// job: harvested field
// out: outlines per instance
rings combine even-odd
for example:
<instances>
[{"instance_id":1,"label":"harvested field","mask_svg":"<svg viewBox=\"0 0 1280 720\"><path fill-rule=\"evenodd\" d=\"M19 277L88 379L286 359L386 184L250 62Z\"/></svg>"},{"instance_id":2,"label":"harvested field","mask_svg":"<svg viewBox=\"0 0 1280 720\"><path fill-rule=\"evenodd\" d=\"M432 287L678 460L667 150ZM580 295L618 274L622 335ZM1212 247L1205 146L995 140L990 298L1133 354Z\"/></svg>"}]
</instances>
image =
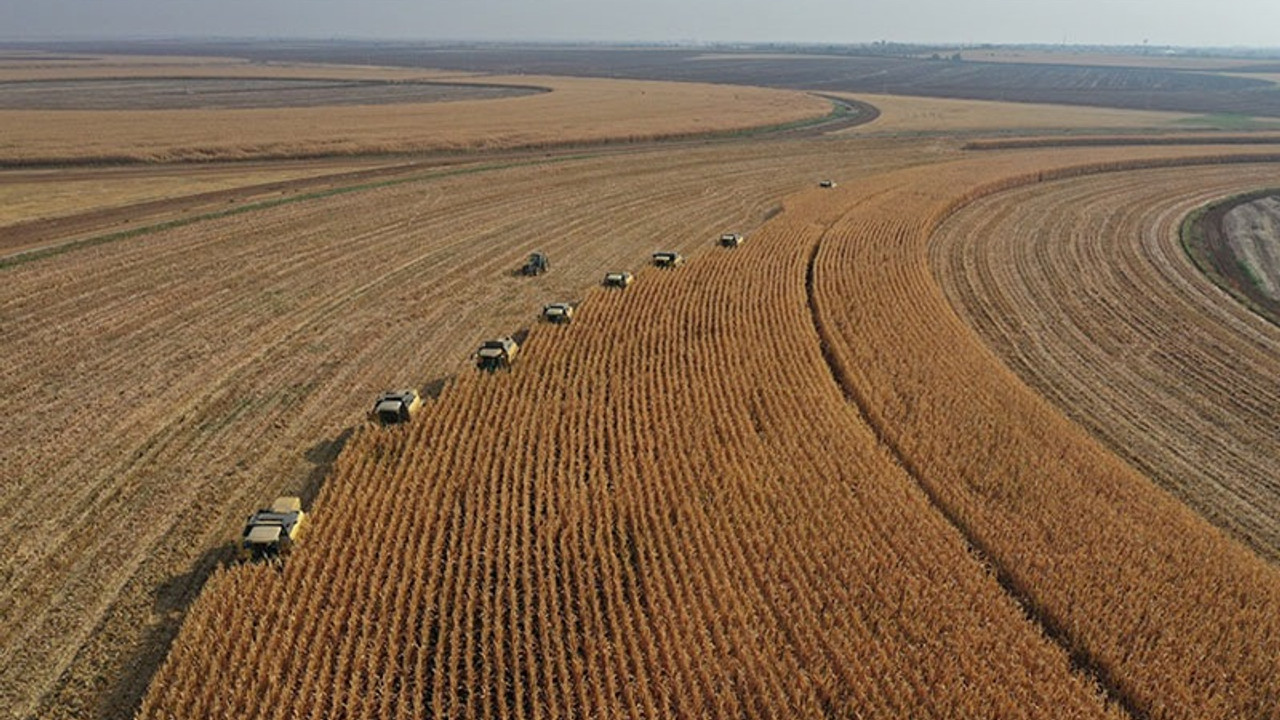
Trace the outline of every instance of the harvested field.
<instances>
[{"instance_id":1,"label":"harvested field","mask_svg":"<svg viewBox=\"0 0 1280 720\"><path fill-rule=\"evenodd\" d=\"M874 55L751 52L734 56L688 48L628 49L589 47L434 47L418 43L348 44L316 43L272 44L228 42L165 47L163 43L147 44L146 52L202 53L280 62L376 63L380 65L508 74L518 72L560 75L719 83L799 89L822 92L853 92L1106 107L1205 114L1224 113L1280 117L1280 90L1268 80L1245 75L1177 69L1163 64L1151 67L966 61L960 62ZM63 50L120 52L139 52L128 44L71 44ZM1262 72L1275 67L1260 63L1249 68Z\"/></svg>"},{"instance_id":2,"label":"harvested field","mask_svg":"<svg viewBox=\"0 0 1280 720\"><path fill-rule=\"evenodd\" d=\"M331 80L392 82L401 81L447 82L453 80L466 81L483 73L421 68L380 67L358 64L253 62L238 58L220 57L154 57L116 54L100 56L68 57L45 63L35 58L20 62L0 62L0 82L45 82L74 80L106 80L124 77L160 80L165 78L182 77L207 79L232 77L255 80L278 79L305 80L320 77Z\"/></svg>"},{"instance_id":3,"label":"harvested field","mask_svg":"<svg viewBox=\"0 0 1280 720\"><path fill-rule=\"evenodd\" d=\"M1243 71L1256 66L1265 66L1273 61L1254 59L1218 57L1200 57L1175 54L1165 54L1161 49L1153 49L1149 54L1127 53L1108 53L1104 52L1066 49L1059 51L1001 48L959 50L963 60L986 62L1003 62L1021 64L1075 65L1105 67L1136 67L1207 72Z\"/></svg>"},{"instance_id":4,"label":"harvested field","mask_svg":"<svg viewBox=\"0 0 1280 720\"><path fill-rule=\"evenodd\" d=\"M1207 523L1064 417L997 360L953 311L930 263L932 231L954 210L986 195L1046 178L1103 175L1130 167L1265 160L1272 169L1280 157L1218 147L1198 160L1177 147L1009 153L880 173L870 168L836 190L802 190L740 250L706 253L678 272L643 272L630 291L588 293L573 327L535 329L511 374L464 375L407 430L355 434L317 500L314 538L279 570L245 566L217 574L193 611L144 706L144 718L228 713L265 718L286 701L300 717L538 716L755 716L1216 718L1275 717L1280 626L1280 571ZM254 650L249 638L306 638L306 663L281 662ZM1190 185L1214 170L1180 169Z\"/></svg>"},{"instance_id":5,"label":"harvested field","mask_svg":"<svg viewBox=\"0 0 1280 720\"><path fill-rule=\"evenodd\" d=\"M998 354L1030 384L1128 460L1214 522L1243 538L1269 559L1280 559L1280 489L1274 470L1280 451L1280 368L1276 361L1280 330L1223 296L1187 258L1180 244L1179 224L1192 209L1222 195L1240 192L1274 180L1274 165L1210 169L1149 171L1063 181L1023 188L982 200L949 221L934 248L935 273L960 311Z\"/></svg>"},{"instance_id":6,"label":"harvested field","mask_svg":"<svg viewBox=\"0 0 1280 720\"><path fill-rule=\"evenodd\" d=\"M9 235L15 231L12 226L82 214L92 211L119 208L145 202L188 197L199 194L345 172L385 165L386 161L364 161L345 159L339 162L325 161L282 163L186 166L166 168L129 166L123 167L0 171L0 256L11 250ZM101 233L103 224L92 228Z\"/></svg>"},{"instance_id":7,"label":"harvested field","mask_svg":"<svg viewBox=\"0 0 1280 720\"><path fill-rule=\"evenodd\" d=\"M1182 131L1193 128L1198 118L1181 113L1157 112L1074 106L913 97L888 95L832 93L839 97L855 98L870 103L882 112L876 121L844 131L849 134L908 133L964 134L977 132L1026 133L1056 131L1102 131L1108 129Z\"/></svg>"}]
</instances>

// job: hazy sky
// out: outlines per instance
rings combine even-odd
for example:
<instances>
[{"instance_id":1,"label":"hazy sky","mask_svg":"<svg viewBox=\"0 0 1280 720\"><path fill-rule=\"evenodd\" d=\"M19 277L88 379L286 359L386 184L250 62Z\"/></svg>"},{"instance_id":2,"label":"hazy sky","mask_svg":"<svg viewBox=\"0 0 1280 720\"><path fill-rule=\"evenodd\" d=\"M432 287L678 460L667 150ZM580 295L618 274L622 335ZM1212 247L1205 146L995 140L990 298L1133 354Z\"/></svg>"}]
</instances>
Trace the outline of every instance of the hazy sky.
<instances>
[{"instance_id":1,"label":"hazy sky","mask_svg":"<svg viewBox=\"0 0 1280 720\"><path fill-rule=\"evenodd\" d=\"M853 43L885 40L909 42L1127 44L1280 47L1280 0L769 0L0 0L0 39L159 37L190 36L528 40L699 41L788 41Z\"/></svg>"}]
</instances>

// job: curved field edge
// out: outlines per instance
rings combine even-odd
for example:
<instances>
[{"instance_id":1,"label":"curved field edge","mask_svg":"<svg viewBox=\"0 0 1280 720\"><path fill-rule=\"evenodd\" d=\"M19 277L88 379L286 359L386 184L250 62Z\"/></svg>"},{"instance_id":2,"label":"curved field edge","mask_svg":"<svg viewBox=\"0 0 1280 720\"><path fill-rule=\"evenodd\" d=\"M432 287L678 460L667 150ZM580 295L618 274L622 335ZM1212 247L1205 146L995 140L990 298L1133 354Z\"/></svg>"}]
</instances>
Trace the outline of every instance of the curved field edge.
<instances>
[{"instance_id":1,"label":"curved field edge","mask_svg":"<svg viewBox=\"0 0 1280 720\"><path fill-rule=\"evenodd\" d=\"M1280 425L1280 365L1275 360L1280 338L1273 327L1208 282L1180 247L1180 225L1188 213L1210 200L1243 192L1275 177L1273 163L1132 171L1029 185L976 201L948 219L930 243L930 263L954 308L995 354L1024 381L1128 462L1212 522L1272 561L1280 557L1280 505L1274 468Z\"/></svg>"},{"instance_id":2,"label":"curved field edge","mask_svg":"<svg viewBox=\"0 0 1280 720\"><path fill-rule=\"evenodd\" d=\"M551 92L517 98L439 103L292 109L108 111L0 111L0 126L7 140L0 154L0 165L11 167L95 163L184 162L249 159L295 159L435 152L466 152L518 148L531 149L703 137L782 127L801 122L821 122L833 113L832 102L804 92L733 86L556 77L494 77L483 79L496 84L521 84L549 88ZM93 135L84 134L83 127L95 127Z\"/></svg>"},{"instance_id":3,"label":"curved field edge","mask_svg":"<svg viewBox=\"0 0 1280 720\"><path fill-rule=\"evenodd\" d=\"M1180 157L1151 157L1082 162L1064 154L1033 159L1041 171L1018 171L1034 155L902 174L903 190L878 193L864 204L865 214L826 236L815 273L815 293L843 382L888 444L912 463L917 478L979 543L1046 627L1061 629L1073 655L1089 659L1138 718L1274 717L1280 692L1273 665L1279 649L1280 574L1244 546L1226 536L1120 460L1024 384L981 344L954 311L933 277L927 255L929 238L943 220L975 199L1028 183L1130 169L1280 160L1280 153ZM874 189L850 184L841 191L870 196Z\"/></svg>"},{"instance_id":4,"label":"curved field edge","mask_svg":"<svg viewBox=\"0 0 1280 720\"><path fill-rule=\"evenodd\" d=\"M35 247L24 247L0 256L0 270L77 250L130 239L206 221L277 207L288 204L409 183L524 166L567 162L593 157L609 150L610 142L595 144L566 143L565 148L581 149L584 153L485 163L461 168L413 172L407 177L396 177L354 184L266 200L259 200L228 209L199 213L113 232L42 244ZM822 117L769 126L704 134L688 138L665 138L653 142L666 143L693 140L708 142L719 141L726 142L764 139L768 136L798 136L823 133L874 121L880 112L874 105L851 99L821 96L829 100L832 106L831 113ZM305 187L315 182L328 182L324 176L283 185ZM369 174L404 174L400 168L369 171ZM235 191L224 191L210 196L236 195ZM592 146L600 149L596 153L589 152Z\"/></svg>"},{"instance_id":5,"label":"curved field edge","mask_svg":"<svg viewBox=\"0 0 1280 720\"><path fill-rule=\"evenodd\" d=\"M1226 214L1236 207L1267 197L1280 195L1280 187L1270 187L1236 195L1215 201L1193 211L1182 222L1180 230L1181 245L1188 257L1202 273L1216 285L1250 310L1273 324L1280 326L1280 303L1265 294L1257 285L1250 270L1234 252L1227 240L1222 221Z\"/></svg>"}]
</instances>

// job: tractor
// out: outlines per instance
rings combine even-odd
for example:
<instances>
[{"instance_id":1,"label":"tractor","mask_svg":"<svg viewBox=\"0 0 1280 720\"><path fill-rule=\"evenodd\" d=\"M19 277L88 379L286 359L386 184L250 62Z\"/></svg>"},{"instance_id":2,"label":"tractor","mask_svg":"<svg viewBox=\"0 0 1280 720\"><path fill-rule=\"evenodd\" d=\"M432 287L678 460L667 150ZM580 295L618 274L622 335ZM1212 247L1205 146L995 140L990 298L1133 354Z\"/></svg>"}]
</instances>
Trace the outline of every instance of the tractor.
<instances>
[{"instance_id":1,"label":"tractor","mask_svg":"<svg viewBox=\"0 0 1280 720\"><path fill-rule=\"evenodd\" d=\"M548 271L550 268L550 263L548 258L543 252L535 252L530 255L528 259L521 269L521 273L526 276L536 276Z\"/></svg>"}]
</instances>

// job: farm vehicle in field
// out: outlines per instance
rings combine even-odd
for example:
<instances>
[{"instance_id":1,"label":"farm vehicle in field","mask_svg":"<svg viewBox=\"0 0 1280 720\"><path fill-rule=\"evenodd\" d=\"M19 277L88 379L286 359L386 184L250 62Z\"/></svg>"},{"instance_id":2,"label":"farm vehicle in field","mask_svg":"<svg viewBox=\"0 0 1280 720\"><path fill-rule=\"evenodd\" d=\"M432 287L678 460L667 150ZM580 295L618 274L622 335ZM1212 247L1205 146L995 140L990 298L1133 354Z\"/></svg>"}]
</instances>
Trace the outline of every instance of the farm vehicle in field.
<instances>
[{"instance_id":1,"label":"farm vehicle in field","mask_svg":"<svg viewBox=\"0 0 1280 720\"><path fill-rule=\"evenodd\" d=\"M820 181L819 185L821 188L830 189L837 187L837 183L833 180L828 179Z\"/></svg>"},{"instance_id":2,"label":"farm vehicle in field","mask_svg":"<svg viewBox=\"0 0 1280 720\"><path fill-rule=\"evenodd\" d=\"M483 342L475 356L479 370L494 371L500 369L509 369L518 354L519 345L515 339L509 336Z\"/></svg>"},{"instance_id":3,"label":"farm vehicle in field","mask_svg":"<svg viewBox=\"0 0 1280 720\"><path fill-rule=\"evenodd\" d=\"M300 498L293 496L277 497L269 508L259 509L249 517L244 528L238 554L240 561L263 560L288 555L299 538L307 520L307 515L302 509Z\"/></svg>"},{"instance_id":4,"label":"farm vehicle in field","mask_svg":"<svg viewBox=\"0 0 1280 720\"><path fill-rule=\"evenodd\" d=\"M633 275L629 272L611 272L606 274L603 281L604 287L617 288L625 288L632 284L633 280Z\"/></svg>"},{"instance_id":5,"label":"farm vehicle in field","mask_svg":"<svg viewBox=\"0 0 1280 720\"><path fill-rule=\"evenodd\" d=\"M743 234L737 233L725 233L720 236L719 241L720 246L728 248L734 248L740 246L744 240Z\"/></svg>"},{"instance_id":6,"label":"farm vehicle in field","mask_svg":"<svg viewBox=\"0 0 1280 720\"><path fill-rule=\"evenodd\" d=\"M408 422L421 407L422 401L418 392L413 389L399 389L385 392L378 397L373 408L369 413L369 419L384 425L390 425Z\"/></svg>"},{"instance_id":7,"label":"farm vehicle in field","mask_svg":"<svg viewBox=\"0 0 1280 720\"><path fill-rule=\"evenodd\" d=\"M574 306L569 303L552 303L543 306L542 314L542 318L548 322L558 324L568 324L572 322L574 311Z\"/></svg>"},{"instance_id":8,"label":"farm vehicle in field","mask_svg":"<svg viewBox=\"0 0 1280 720\"><path fill-rule=\"evenodd\" d=\"M536 276L548 271L550 267L549 259L544 253L536 252L531 254L526 262L521 269L521 274L528 276Z\"/></svg>"},{"instance_id":9,"label":"farm vehicle in field","mask_svg":"<svg viewBox=\"0 0 1280 720\"><path fill-rule=\"evenodd\" d=\"M679 253L672 251L660 251L653 253L652 258L653 265L659 268L674 268L684 264L684 258Z\"/></svg>"}]
</instances>

